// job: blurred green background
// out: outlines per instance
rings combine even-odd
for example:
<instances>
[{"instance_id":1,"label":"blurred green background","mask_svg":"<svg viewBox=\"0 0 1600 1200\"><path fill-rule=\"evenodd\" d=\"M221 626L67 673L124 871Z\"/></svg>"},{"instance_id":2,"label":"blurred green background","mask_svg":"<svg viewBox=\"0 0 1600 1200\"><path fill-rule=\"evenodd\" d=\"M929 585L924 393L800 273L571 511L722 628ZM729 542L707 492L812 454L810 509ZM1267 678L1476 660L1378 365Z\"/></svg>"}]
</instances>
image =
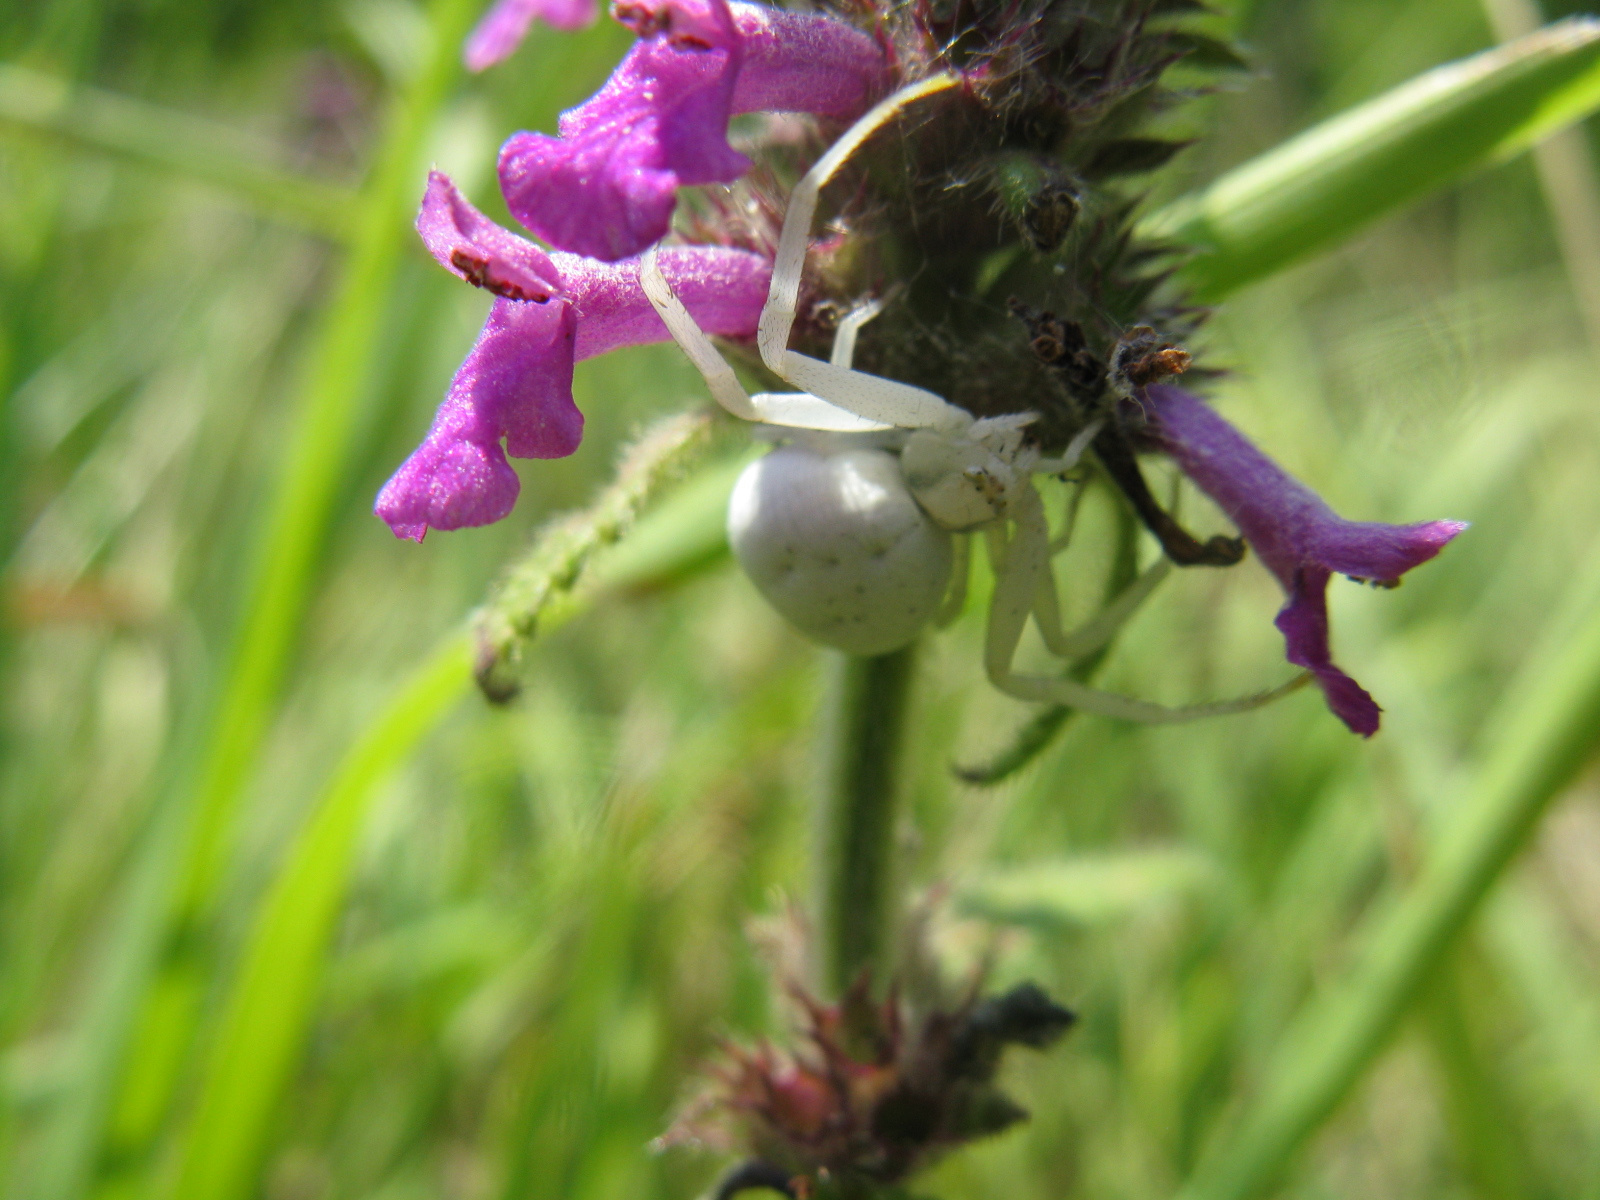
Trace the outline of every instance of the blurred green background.
<instances>
[{"instance_id":1,"label":"blurred green background","mask_svg":"<svg viewBox=\"0 0 1600 1200\"><path fill-rule=\"evenodd\" d=\"M633 431L701 397L689 366L661 347L580 364L576 387L589 435L570 460L521 464L523 500L501 526L398 543L368 511L377 487L419 439L488 302L435 267L406 228L431 162L499 216L494 149L592 92L630 39L607 21L578 36L539 31L515 58L475 80L458 75L455 46L478 12L470 1L34 0L0 8L0 529L4 622L0 627L0 1186L16 1197L689 1198L717 1174L715 1156L649 1151L719 1036L782 1032L746 922L810 895L815 722L824 658L783 626L725 560L647 595L609 595L530 650L524 699L500 710L465 692L448 645L433 674L415 675L544 520L590 499ZM997 937L997 983L1032 976L1082 1013L1080 1027L1048 1056L1018 1055L1007 1076L1033 1123L947 1161L918 1190L944 1198L1142 1198L1172 1194L1247 1104L1307 998L1339 996L1367 921L1409 885L1508 717L1496 705L1528 656L1592 597L1600 498L1594 352L1576 296L1593 279L1579 241L1558 239L1536 171L1524 157L1372 228L1342 250L1230 298L1207 332L1221 409L1349 517L1470 519L1474 528L1396 593L1333 585L1337 656L1387 708L1382 734L1353 739L1308 691L1251 716L1162 730L1080 718L1035 766L997 789L959 785L949 769L999 752L1031 714L982 682L977 606L923 653L902 853L907 880L952 895L940 942L961 963ZM1557 801L1399 1026L1280 1185L1294 1197L1600 1197L1600 793L1591 775ZM1264 0L1226 11L1258 68L1195 109L1211 133L1164 187L1199 183L1316 120L1495 40L1478 0ZM1102 684L1167 703L1232 694L1282 679L1276 585L1250 564L1173 580L1119 643ZM1110 511L1094 504L1064 581L1079 613L1098 595ZM344 756L397 694L405 701L353 761ZM1190 520L1224 528L1191 494ZM251 934L275 910L279 941Z\"/></svg>"}]
</instances>

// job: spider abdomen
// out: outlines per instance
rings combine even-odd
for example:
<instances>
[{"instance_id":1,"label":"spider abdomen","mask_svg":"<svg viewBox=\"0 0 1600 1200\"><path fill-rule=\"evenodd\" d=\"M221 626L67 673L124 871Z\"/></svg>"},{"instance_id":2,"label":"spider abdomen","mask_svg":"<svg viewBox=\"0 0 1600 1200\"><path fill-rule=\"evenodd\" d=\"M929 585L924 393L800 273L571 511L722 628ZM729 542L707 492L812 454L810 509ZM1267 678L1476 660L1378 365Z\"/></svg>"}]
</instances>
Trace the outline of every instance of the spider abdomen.
<instances>
[{"instance_id":1,"label":"spider abdomen","mask_svg":"<svg viewBox=\"0 0 1600 1200\"><path fill-rule=\"evenodd\" d=\"M817 641L858 655L888 653L911 642L937 610L949 584L952 566L951 535L928 518L907 490L897 458L879 449L852 449L826 453L801 445L786 445L747 466L731 495L728 518L730 544L743 569L765 598L798 629Z\"/></svg>"}]
</instances>

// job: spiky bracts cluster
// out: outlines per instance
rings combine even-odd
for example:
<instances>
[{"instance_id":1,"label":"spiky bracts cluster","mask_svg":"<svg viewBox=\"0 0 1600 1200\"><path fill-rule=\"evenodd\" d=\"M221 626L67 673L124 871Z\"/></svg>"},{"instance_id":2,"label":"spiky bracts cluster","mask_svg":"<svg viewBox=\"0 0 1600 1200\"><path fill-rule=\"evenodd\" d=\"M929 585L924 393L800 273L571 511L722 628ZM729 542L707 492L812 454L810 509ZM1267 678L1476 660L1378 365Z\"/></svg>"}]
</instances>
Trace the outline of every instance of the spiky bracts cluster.
<instances>
[{"instance_id":1,"label":"spiky bracts cluster","mask_svg":"<svg viewBox=\"0 0 1600 1200\"><path fill-rule=\"evenodd\" d=\"M1152 123L1186 95L1163 84L1168 69L1185 60L1206 67L1233 60L1225 47L1184 27L1201 8L1188 0L1038 0L1023 4L919 2L879 18L904 78L953 66L963 72L969 86L926 101L870 144L828 192L836 235L813 260L817 308L804 334L815 352L826 349L828 314L864 295L897 293L860 349L860 368L926 387L981 416L1033 410L1042 416L1030 435L1055 450L1107 406L1114 348L1130 329L1147 325L1176 340L1191 332L1200 314L1165 285L1172 249L1140 240L1133 231L1143 180L1188 143L1151 132ZM1073 336L1089 369L1076 388L1035 353L1027 313L1049 314Z\"/></svg>"},{"instance_id":2,"label":"spiky bracts cluster","mask_svg":"<svg viewBox=\"0 0 1600 1200\"><path fill-rule=\"evenodd\" d=\"M730 1196L747 1187L773 1187L799 1199L819 1193L850 1195L861 1185L887 1185L904 1180L950 1148L1000 1132L1028 1115L996 1087L995 1076L1007 1045L1047 1048L1069 1029L1075 1018L1034 984L1023 984L995 997L979 998L975 993L953 1005L916 1008L894 991L883 1001L874 1001L864 975L837 1005L823 1005L799 988L790 989L803 1014L800 1046L787 1053L765 1044L753 1050L729 1046L726 1062L714 1069L714 1088L687 1112L663 1141L705 1141L749 1154L749 1161L726 1179L718 1195Z\"/></svg>"}]
</instances>

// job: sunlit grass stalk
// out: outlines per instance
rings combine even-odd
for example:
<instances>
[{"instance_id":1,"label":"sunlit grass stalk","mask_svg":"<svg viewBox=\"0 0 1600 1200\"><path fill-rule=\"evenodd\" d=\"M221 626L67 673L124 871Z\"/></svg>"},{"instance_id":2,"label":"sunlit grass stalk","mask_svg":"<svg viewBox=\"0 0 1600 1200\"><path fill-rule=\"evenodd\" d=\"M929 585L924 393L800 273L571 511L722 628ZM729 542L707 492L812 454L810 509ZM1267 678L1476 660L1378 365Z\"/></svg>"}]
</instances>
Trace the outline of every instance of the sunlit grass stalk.
<instances>
[{"instance_id":1,"label":"sunlit grass stalk","mask_svg":"<svg viewBox=\"0 0 1600 1200\"><path fill-rule=\"evenodd\" d=\"M210 727L196 789L196 833L188 859L182 902L187 911L205 906L223 865L226 835L233 808L259 748L295 641L359 423L360 411L372 374L417 187L416 169L419 152L459 68L459 43L480 5L474 0L436 0L431 11L432 54L410 89L398 98L372 174L363 192L350 255L325 318L322 335L291 419L279 476L261 530L215 721Z\"/></svg>"},{"instance_id":2,"label":"sunlit grass stalk","mask_svg":"<svg viewBox=\"0 0 1600 1200\"><path fill-rule=\"evenodd\" d=\"M128 944L142 949L139 959L101 980L107 996L89 1002L78 1038L93 1054L83 1060L77 1098L63 1110L57 1143L47 1165L47 1195L74 1196L96 1168L117 1089L135 1087L152 1097L138 1106L153 1123L123 1132L137 1142L152 1135L170 1100L205 974L195 935L223 869L232 814L260 747L304 613L314 573L353 443L398 264L415 183L415 162L458 69L458 44L478 7L475 0L440 0L433 6L433 50L427 66L395 103L353 226L353 244L287 429L281 475L268 503L214 716L201 739L197 760L178 784L174 814L162 821L144 856L163 865L161 884L169 899L146 910L155 927L128 931ZM164 1030L176 1020L185 1032L175 1039ZM157 994L167 997L159 1014L150 1009ZM145 1147L131 1144L123 1149L136 1155Z\"/></svg>"},{"instance_id":3,"label":"sunlit grass stalk","mask_svg":"<svg viewBox=\"0 0 1600 1200\"><path fill-rule=\"evenodd\" d=\"M650 500L708 448L712 424L708 413L700 412L665 418L645 433L625 454L616 480L589 508L551 523L466 630L449 638L406 679L349 750L292 847L256 918L201 1084L194 1120L186 1132L177 1195L211 1200L252 1195L272 1118L309 1033L335 923L350 886L358 841L378 790L471 687L475 667L482 679L485 649L503 671L534 636L560 626L592 603L603 588L578 589L596 552L616 542ZM627 586L628 575L612 572L611 586Z\"/></svg>"},{"instance_id":4,"label":"sunlit grass stalk","mask_svg":"<svg viewBox=\"0 0 1600 1200\"><path fill-rule=\"evenodd\" d=\"M1582 613L1580 620L1553 620L1541 653L1528 663L1485 728L1486 749L1475 781L1413 885L1370 920L1358 943L1365 948L1347 982L1320 996L1294 1023L1266 1067L1264 1082L1243 1115L1237 1133L1221 1142L1181 1193L1183 1200L1252 1200L1271 1191L1309 1137L1343 1100L1380 1053L1481 903L1528 837L1542 813L1592 755L1600 731L1600 575L1600 568L1581 576L1566 611Z\"/></svg>"},{"instance_id":5,"label":"sunlit grass stalk","mask_svg":"<svg viewBox=\"0 0 1600 1200\"><path fill-rule=\"evenodd\" d=\"M221 1200L252 1195L270 1120L304 1041L335 922L345 900L354 853L373 800L383 782L411 756L417 744L471 689L471 641L465 631L449 638L411 674L346 755L264 901L206 1071L195 1118L188 1130L175 1194L195 1200Z\"/></svg>"},{"instance_id":6,"label":"sunlit grass stalk","mask_svg":"<svg viewBox=\"0 0 1600 1200\"><path fill-rule=\"evenodd\" d=\"M824 824L819 865L823 985L842 994L863 970L870 970L880 984L891 965L888 937L898 915L893 849L900 788L899 767L915 662L915 644L892 654L870 657L835 655L831 664L833 676L825 702L821 818Z\"/></svg>"}]
</instances>

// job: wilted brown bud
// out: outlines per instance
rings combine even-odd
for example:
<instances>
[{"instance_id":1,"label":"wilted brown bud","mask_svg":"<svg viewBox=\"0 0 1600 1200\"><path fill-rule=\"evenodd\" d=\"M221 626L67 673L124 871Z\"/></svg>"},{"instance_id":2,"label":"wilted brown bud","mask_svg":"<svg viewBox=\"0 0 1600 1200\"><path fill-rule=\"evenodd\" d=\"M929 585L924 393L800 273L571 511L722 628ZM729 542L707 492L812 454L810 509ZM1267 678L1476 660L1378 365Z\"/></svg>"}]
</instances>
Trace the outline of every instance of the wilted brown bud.
<instances>
[{"instance_id":1,"label":"wilted brown bud","mask_svg":"<svg viewBox=\"0 0 1600 1200\"><path fill-rule=\"evenodd\" d=\"M950 1007L917 1012L894 989L881 1001L872 1000L869 980L864 974L838 1005L824 1005L798 988L790 988L804 1015L798 1046L786 1052L765 1044L753 1049L728 1046L725 1060L712 1069L713 1087L675 1124L662 1143L701 1142L746 1153L751 1159L727 1178L718 1196L730 1196L747 1187L778 1187L798 1199L900 1182L960 1144L997 1133L1028 1116L996 1087L994 1080L1005 1047L1016 1043L1041 1050L1059 1039L1075 1018L1030 982L986 999L973 995Z\"/></svg>"}]
</instances>

